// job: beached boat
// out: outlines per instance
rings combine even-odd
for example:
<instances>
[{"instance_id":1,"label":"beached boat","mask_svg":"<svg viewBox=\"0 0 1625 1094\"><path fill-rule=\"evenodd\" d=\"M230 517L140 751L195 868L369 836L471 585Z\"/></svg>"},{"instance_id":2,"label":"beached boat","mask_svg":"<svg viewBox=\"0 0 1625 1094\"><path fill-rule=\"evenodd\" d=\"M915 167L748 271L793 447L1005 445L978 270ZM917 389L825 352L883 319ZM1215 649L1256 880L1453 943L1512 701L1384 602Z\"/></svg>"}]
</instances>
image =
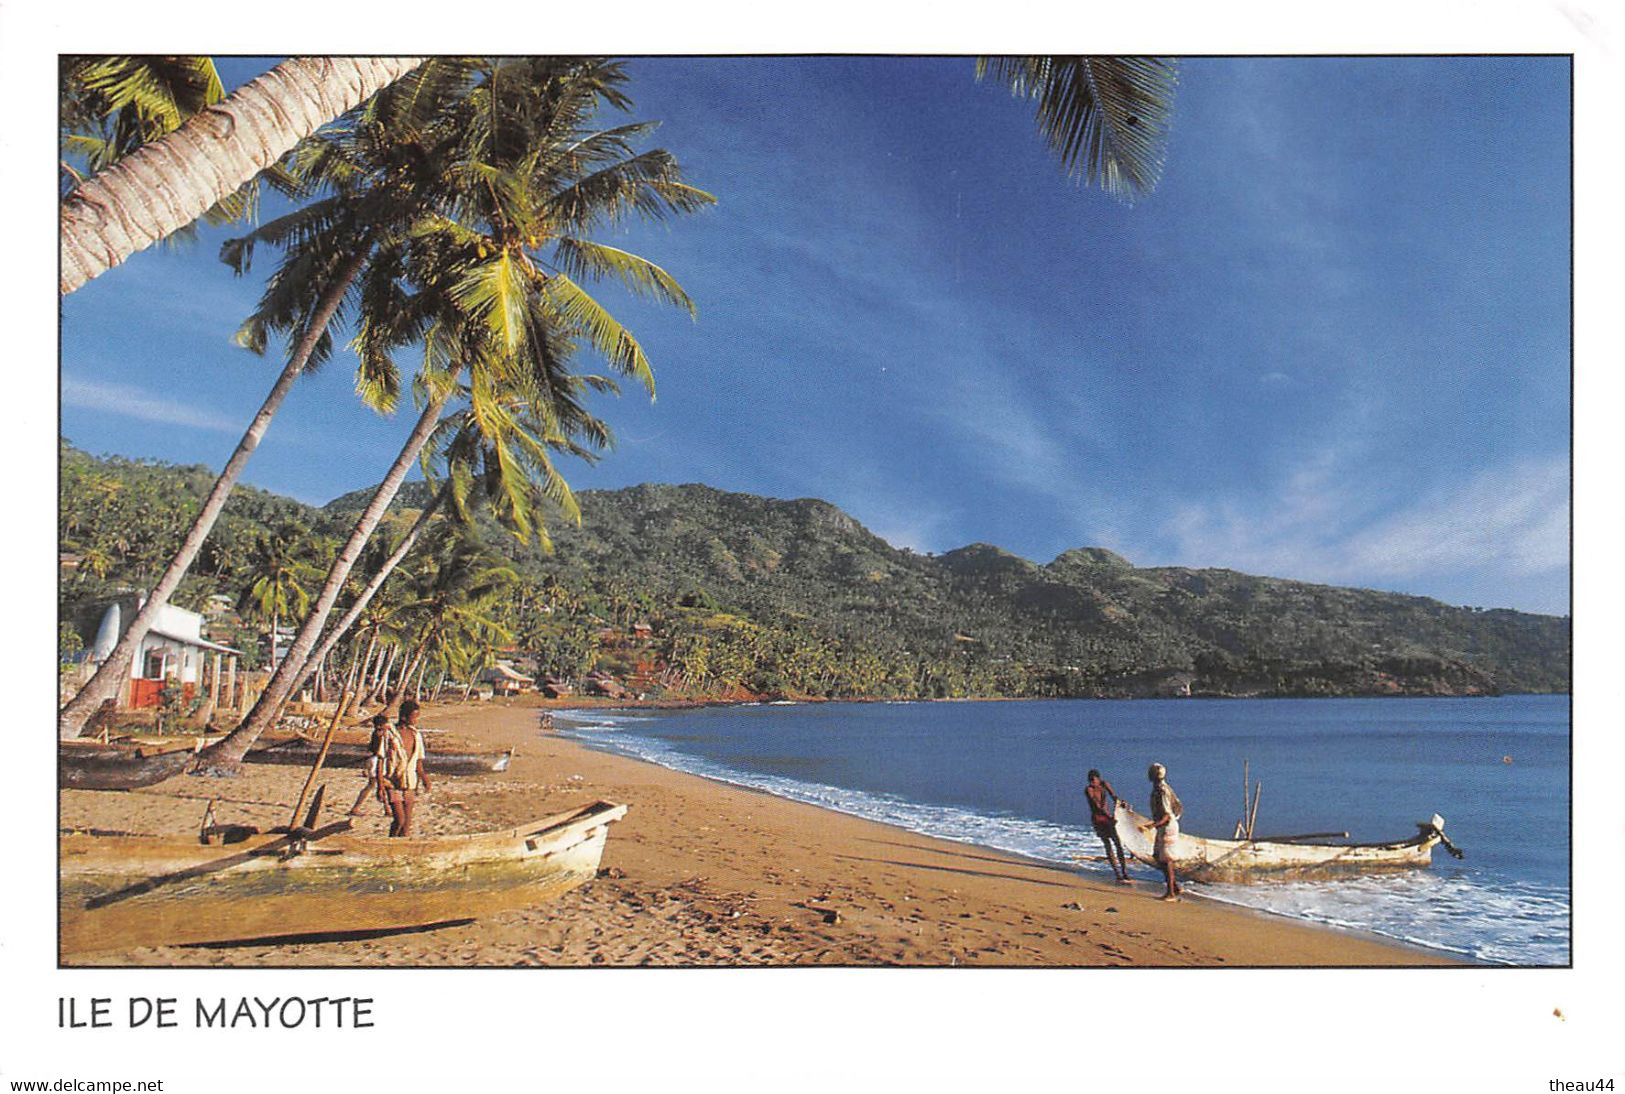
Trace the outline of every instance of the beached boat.
<instances>
[{"instance_id":1,"label":"beached boat","mask_svg":"<svg viewBox=\"0 0 1625 1094\"><path fill-rule=\"evenodd\" d=\"M181 773L192 759L195 751L190 738L180 738L181 743L172 746L108 743L91 740L60 741L58 748L58 782L60 788L112 790L133 789L152 785Z\"/></svg>"},{"instance_id":2,"label":"beached boat","mask_svg":"<svg viewBox=\"0 0 1625 1094\"><path fill-rule=\"evenodd\" d=\"M431 774L472 775L501 772L507 769L512 756L511 750L500 752L456 752L428 750L425 755L425 767ZM244 758L245 762L311 767L320 749L320 744L303 738L294 738L248 751ZM370 753L366 746L352 743L332 743L323 765L330 768L359 768L364 766Z\"/></svg>"},{"instance_id":3,"label":"beached boat","mask_svg":"<svg viewBox=\"0 0 1625 1094\"><path fill-rule=\"evenodd\" d=\"M1201 881L1243 882L1337 876L1344 873L1422 868L1430 864L1433 848L1442 842L1450 846L1443 834L1444 819L1435 814L1429 822L1417 822L1417 835L1407 839L1384 843L1329 844L1265 839L1212 839L1179 832L1172 845L1173 862L1180 877ZM1120 801L1116 815L1116 829L1125 851L1143 863L1153 864L1155 833L1139 828L1151 821Z\"/></svg>"},{"instance_id":4,"label":"beached boat","mask_svg":"<svg viewBox=\"0 0 1625 1094\"><path fill-rule=\"evenodd\" d=\"M66 832L60 838L60 950L63 957L99 950L266 939L416 927L475 918L547 901L595 876L610 823L624 816L627 806L601 801L502 832L400 839L351 835L347 819L315 830L258 832L243 827L219 830L225 842L206 844L195 838Z\"/></svg>"}]
</instances>

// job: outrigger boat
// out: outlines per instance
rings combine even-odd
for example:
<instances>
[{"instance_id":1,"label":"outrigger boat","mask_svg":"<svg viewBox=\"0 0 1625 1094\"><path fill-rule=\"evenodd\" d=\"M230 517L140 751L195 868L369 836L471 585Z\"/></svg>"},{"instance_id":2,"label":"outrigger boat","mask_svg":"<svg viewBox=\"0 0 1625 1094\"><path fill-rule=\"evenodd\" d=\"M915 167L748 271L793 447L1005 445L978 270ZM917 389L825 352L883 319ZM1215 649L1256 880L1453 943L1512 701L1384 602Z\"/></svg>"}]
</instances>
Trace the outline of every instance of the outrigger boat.
<instances>
[{"instance_id":1,"label":"outrigger boat","mask_svg":"<svg viewBox=\"0 0 1625 1094\"><path fill-rule=\"evenodd\" d=\"M206 825L197 839L69 831L60 837L60 952L63 957L100 950L294 937L382 929L401 929L476 918L549 900L595 877L610 824L625 815L627 806L601 801L502 832L396 839L353 836L348 819L318 828L281 828L262 833L250 827Z\"/></svg>"},{"instance_id":2,"label":"outrigger boat","mask_svg":"<svg viewBox=\"0 0 1625 1094\"><path fill-rule=\"evenodd\" d=\"M505 771L512 757L512 751L494 752L447 752L430 750L425 753L425 767L430 773L452 775L477 775ZM246 762L310 767L321 749L319 743L302 738L292 738L287 740L251 750L243 757ZM371 753L365 745L344 743L331 743L322 766L333 768L362 768Z\"/></svg>"},{"instance_id":3,"label":"outrigger boat","mask_svg":"<svg viewBox=\"0 0 1625 1094\"><path fill-rule=\"evenodd\" d=\"M1417 835L1393 842L1339 844L1296 842L1314 837L1264 837L1257 839L1214 839L1179 832L1170 849L1178 876L1199 881L1244 882L1336 876L1350 872L1385 871L1425 867L1430 864L1433 848L1442 843L1458 859L1463 855L1443 834L1444 819L1435 813L1429 821L1417 823ZM1119 801L1115 817L1116 831L1125 851L1143 863L1154 865L1155 832L1140 829L1151 820Z\"/></svg>"}]
</instances>

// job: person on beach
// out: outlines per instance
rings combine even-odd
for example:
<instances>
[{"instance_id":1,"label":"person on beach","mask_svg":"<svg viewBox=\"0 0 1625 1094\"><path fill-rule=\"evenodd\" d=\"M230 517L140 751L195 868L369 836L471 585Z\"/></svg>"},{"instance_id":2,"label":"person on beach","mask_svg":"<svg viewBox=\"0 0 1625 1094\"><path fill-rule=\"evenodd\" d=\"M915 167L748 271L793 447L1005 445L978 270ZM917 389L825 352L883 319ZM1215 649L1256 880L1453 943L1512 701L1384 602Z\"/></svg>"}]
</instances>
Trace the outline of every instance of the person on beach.
<instances>
[{"instance_id":1,"label":"person on beach","mask_svg":"<svg viewBox=\"0 0 1625 1094\"><path fill-rule=\"evenodd\" d=\"M380 802L387 806L378 776L381 765L389 722L387 715L381 712L374 715L371 722L373 728L368 747L368 756L364 767L365 782L349 812L350 817L360 815L363 802L370 792L375 794Z\"/></svg>"},{"instance_id":2,"label":"person on beach","mask_svg":"<svg viewBox=\"0 0 1625 1094\"><path fill-rule=\"evenodd\" d=\"M417 728L418 704L409 699L402 702L397 723L394 727L385 726L379 769L379 790L391 815L390 837L406 837L410 835L413 808L419 787L425 794L433 791L425 769L425 749L422 731Z\"/></svg>"},{"instance_id":3,"label":"person on beach","mask_svg":"<svg viewBox=\"0 0 1625 1094\"><path fill-rule=\"evenodd\" d=\"M1091 819L1095 832L1105 846L1107 859L1119 884L1132 884L1127 874L1125 853L1120 839L1116 831L1115 812L1119 799L1109 782L1105 781L1098 770L1092 769L1088 773L1088 781L1085 792L1090 807ZM1109 795L1112 804L1109 808L1105 802Z\"/></svg>"},{"instance_id":4,"label":"person on beach","mask_svg":"<svg viewBox=\"0 0 1625 1094\"><path fill-rule=\"evenodd\" d=\"M1139 825L1142 831L1156 830L1154 857L1165 872L1167 891L1161 899L1167 901L1177 901L1182 891L1176 879L1171 847L1179 832L1179 819L1182 815L1182 803L1166 780L1166 770L1161 763L1152 763L1148 770L1148 777L1153 786L1151 801L1152 823Z\"/></svg>"}]
</instances>

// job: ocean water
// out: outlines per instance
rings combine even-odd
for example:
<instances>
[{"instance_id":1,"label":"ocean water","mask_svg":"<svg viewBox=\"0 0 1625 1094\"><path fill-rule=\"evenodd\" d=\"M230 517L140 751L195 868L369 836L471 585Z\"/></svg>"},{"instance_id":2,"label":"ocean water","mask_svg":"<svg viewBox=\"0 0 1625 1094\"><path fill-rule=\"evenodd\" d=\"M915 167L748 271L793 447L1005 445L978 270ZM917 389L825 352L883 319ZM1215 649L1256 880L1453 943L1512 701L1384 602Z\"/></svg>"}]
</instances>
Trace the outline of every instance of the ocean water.
<instances>
[{"instance_id":1,"label":"ocean water","mask_svg":"<svg viewBox=\"0 0 1625 1094\"><path fill-rule=\"evenodd\" d=\"M1185 806L1185 831L1228 838L1242 811L1242 762L1262 784L1258 834L1348 830L1356 842L1405 838L1436 811L1466 859L1457 861L1438 848L1430 869L1331 881L1192 886L1206 896L1308 921L1368 931L1486 964L1564 966L1570 957L1569 700L1565 695L1462 699L1189 700L771 704L670 711L566 711L557 718L561 731L595 747L941 837L998 848L1109 877L1106 864L1073 862L1073 855L1100 855L1082 792L1087 769L1098 768L1127 801L1148 810L1147 764L1163 762Z\"/></svg>"}]
</instances>

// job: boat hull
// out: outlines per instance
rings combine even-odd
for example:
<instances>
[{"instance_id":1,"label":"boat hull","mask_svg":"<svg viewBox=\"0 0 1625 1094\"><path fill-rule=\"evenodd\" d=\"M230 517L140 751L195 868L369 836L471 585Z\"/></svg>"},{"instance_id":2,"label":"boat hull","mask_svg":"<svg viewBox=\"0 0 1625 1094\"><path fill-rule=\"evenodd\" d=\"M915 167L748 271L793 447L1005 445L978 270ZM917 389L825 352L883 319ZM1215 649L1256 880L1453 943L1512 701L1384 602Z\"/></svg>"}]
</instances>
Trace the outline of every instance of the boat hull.
<instances>
[{"instance_id":1,"label":"boat hull","mask_svg":"<svg viewBox=\"0 0 1625 1094\"><path fill-rule=\"evenodd\" d=\"M410 839L363 838L344 832L302 840L284 833L254 834L234 843L207 846L183 838L68 834L60 837L60 957L66 965L77 955L146 946L230 942L413 927L482 917L551 900L595 876L610 824L624 815L627 807L601 802L504 832Z\"/></svg>"},{"instance_id":2,"label":"boat hull","mask_svg":"<svg viewBox=\"0 0 1625 1094\"><path fill-rule=\"evenodd\" d=\"M1245 882L1323 878L1356 873L1423 868L1431 863L1432 850L1443 838L1431 828L1410 839L1388 843L1335 845L1211 839L1180 832L1170 851L1179 876L1200 881ZM1141 831L1140 826L1151 821L1120 802L1116 816L1116 829L1125 851L1143 863L1154 865L1154 832Z\"/></svg>"},{"instance_id":3,"label":"boat hull","mask_svg":"<svg viewBox=\"0 0 1625 1094\"><path fill-rule=\"evenodd\" d=\"M503 772L508 766L512 755L511 751L482 753L436 752L430 751L425 753L425 767L432 774L457 775L475 775ZM319 746L301 739L250 750L244 757L245 762L311 767L319 752ZM323 767L340 768L362 768L371 754L365 745L335 743L330 746Z\"/></svg>"},{"instance_id":4,"label":"boat hull","mask_svg":"<svg viewBox=\"0 0 1625 1094\"><path fill-rule=\"evenodd\" d=\"M193 758L193 752L183 748L154 754L141 749L96 745L71 745L64 743L58 749L58 783L60 788L72 789L125 790L150 786L181 773Z\"/></svg>"}]
</instances>

